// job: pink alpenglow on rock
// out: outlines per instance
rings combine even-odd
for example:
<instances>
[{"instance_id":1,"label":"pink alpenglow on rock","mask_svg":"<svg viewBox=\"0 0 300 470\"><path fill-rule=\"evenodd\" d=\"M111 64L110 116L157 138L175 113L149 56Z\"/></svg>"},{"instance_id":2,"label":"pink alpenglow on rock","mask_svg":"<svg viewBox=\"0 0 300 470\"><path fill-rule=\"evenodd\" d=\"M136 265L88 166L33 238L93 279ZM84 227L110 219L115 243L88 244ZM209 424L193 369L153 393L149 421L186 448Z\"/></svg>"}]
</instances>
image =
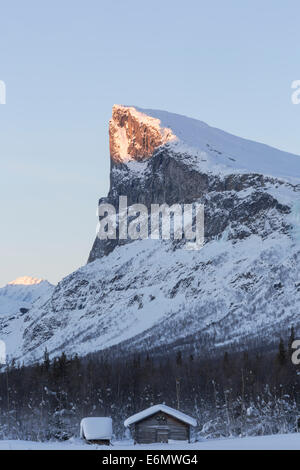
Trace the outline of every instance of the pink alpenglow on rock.
<instances>
[{"instance_id":1,"label":"pink alpenglow on rock","mask_svg":"<svg viewBox=\"0 0 300 470\"><path fill-rule=\"evenodd\" d=\"M154 150L165 143L176 140L176 136L171 129L162 126L160 119L150 116L139 111L135 107L131 107L120 105L113 105L112 118L109 123L110 153L111 158L114 163L125 163L132 160L139 161L147 159L152 155Z\"/></svg>"}]
</instances>

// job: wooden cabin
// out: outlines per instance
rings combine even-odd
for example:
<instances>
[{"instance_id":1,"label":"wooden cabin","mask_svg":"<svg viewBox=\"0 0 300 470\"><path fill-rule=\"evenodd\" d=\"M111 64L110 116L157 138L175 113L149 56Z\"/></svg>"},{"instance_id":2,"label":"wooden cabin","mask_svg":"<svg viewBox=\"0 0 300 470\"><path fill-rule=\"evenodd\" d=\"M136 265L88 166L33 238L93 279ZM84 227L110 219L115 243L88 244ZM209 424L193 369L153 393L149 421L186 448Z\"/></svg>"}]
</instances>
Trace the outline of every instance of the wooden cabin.
<instances>
[{"instance_id":1,"label":"wooden cabin","mask_svg":"<svg viewBox=\"0 0 300 470\"><path fill-rule=\"evenodd\" d=\"M81 419L80 428L80 437L90 444L110 445L110 443L112 436L112 419L109 417L89 417Z\"/></svg>"},{"instance_id":2,"label":"wooden cabin","mask_svg":"<svg viewBox=\"0 0 300 470\"><path fill-rule=\"evenodd\" d=\"M135 443L147 444L154 443L167 443L171 441L190 441L190 427L198 425L195 419L179 411L160 403L159 405L155 405L132 416L125 420L124 426L131 429L130 430Z\"/></svg>"}]
</instances>

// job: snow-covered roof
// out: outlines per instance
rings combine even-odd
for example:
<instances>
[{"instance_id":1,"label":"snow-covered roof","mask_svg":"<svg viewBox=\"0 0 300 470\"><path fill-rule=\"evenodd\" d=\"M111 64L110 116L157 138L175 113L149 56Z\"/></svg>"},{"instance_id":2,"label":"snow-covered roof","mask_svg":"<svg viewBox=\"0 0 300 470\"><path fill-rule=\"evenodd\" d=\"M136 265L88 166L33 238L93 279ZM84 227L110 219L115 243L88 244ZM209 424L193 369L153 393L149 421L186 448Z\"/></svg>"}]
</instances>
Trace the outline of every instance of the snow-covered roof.
<instances>
[{"instance_id":1,"label":"snow-covered roof","mask_svg":"<svg viewBox=\"0 0 300 470\"><path fill-rule=\"evenodd\" d=\"M124 426L127 427L139 421L160 411L172 416L192 426L197 426L197 421L193 418L181 412L163 404L157 404L131 416L124 421Z\"/></svg>"},{"instance_id":2,"label":"snow-covered roof","mask_svg":"<svg viewBox=\"0 0 300 470\"><path fill-rule=\"evenodd\" d=\"M112 435L112 419L109 417L89 417L81 419L80 428L80 437L88 440L105 439L111 439Z\"/></svg>"}]
</instances>

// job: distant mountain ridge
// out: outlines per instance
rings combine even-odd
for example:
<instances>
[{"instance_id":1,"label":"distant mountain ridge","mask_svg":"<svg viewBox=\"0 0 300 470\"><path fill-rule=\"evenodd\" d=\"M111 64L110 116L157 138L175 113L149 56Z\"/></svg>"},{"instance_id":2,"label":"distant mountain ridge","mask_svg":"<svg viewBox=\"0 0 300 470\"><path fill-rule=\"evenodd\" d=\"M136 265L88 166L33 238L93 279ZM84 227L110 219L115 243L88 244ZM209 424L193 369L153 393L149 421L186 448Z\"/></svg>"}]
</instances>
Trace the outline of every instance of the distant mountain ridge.
<instances>
[{"instance_id":1,"label":"distant mountain ridge","mask_svg":"<svg viewBox=\"0 0 300 470\"><path fill-rule=\"evenodd\" d=\"M19 309L23 307L29 309L37 299L46 295L46 296L51 292L54 287L48 281L27 276L24 276L8 283L7 285L0 289L0 315L8 315L13 313L17 313Z\"/></svg>"},{"instance_id":2,"label":"distant mountain ridge","mask_svg":"<svg viewBox=\"0 0 300 470\"><path fill-rule=\"evenodd\" d=\"M44 280L40 278L36 278L29 276L21 276L23 277L19 277L12 281L7 284L10 285L34 285L39 284L44 281Z\"/></svg>"},{"instance_id":3,"label":"distant mountain ridge","mask_svg":"<svg viewBox=\"0 0 300 470\"><path fill-rule=\"evenodd\" d=\"M10 282L5 286L0 289L0 339L6 342L7 353L9 357L15 357L14 352L19 348L22 343L22 327L26 321L30 321L30 311L34 306L38 309L48 300L54 290L54 286L45 280L24 276Z\"/></svg>"}]
</instances>

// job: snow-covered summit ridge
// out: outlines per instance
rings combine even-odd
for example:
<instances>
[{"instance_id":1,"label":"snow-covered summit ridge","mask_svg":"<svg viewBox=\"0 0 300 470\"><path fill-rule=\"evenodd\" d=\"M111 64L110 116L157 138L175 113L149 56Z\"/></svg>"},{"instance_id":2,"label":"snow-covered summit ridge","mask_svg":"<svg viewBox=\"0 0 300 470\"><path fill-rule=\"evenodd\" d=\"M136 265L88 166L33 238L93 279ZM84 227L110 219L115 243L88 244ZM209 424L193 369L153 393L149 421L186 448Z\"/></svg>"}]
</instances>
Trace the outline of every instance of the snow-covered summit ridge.
<instances>
[{"instance_id":1,"label":"snow-covered summit ridge","mask_svg":"<svg viewBox=\"0 0 300 470\"><path fill-rule=\"evenodd\" d=\"M190 155L193 164L196 156L199 171L215 173L256 173L286 179L297 183L300 179L300 156L282 151L267 145L238 137L217 128L212 127L202 121L166 111L139 108L135 106L128 106L114 105L113 110L113 117L110 123L110 151L112 160L116 163L125 163L132 160L139 161L150 158L156 148L166 144L177 153Z\"/></svg>"}]
</instances>

